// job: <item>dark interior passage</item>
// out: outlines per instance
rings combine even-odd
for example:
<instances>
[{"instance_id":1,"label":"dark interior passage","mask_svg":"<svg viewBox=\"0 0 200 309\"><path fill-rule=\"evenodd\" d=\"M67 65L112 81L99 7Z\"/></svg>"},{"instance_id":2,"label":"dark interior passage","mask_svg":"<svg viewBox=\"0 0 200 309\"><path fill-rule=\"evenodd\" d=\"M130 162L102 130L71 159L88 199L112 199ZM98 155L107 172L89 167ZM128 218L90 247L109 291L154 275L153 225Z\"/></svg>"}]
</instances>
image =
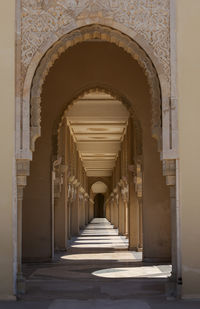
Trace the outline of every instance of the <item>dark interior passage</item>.
<instances>
[{"instance_id":1,"label":"dark interior passage","mask_svg":"<svg viewBox=\"0 0 200 309\"><path fill-rule=\"evenodd\" d=\"M94 202L95 203L94 208L94 217L97 218L103 218L105 217L104 204L104 195L102 193L98 193L95 197Z\"/></svg>"}]
</instances>

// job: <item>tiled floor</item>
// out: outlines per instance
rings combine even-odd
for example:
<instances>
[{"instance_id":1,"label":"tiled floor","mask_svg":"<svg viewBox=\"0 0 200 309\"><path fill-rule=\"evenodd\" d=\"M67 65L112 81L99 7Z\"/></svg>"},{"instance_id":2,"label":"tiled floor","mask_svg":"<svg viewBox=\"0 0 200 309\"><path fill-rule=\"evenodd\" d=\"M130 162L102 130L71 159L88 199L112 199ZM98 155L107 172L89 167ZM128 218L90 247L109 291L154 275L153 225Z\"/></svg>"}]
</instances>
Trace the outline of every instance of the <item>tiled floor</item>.
<instances>
[{"instance_id":1,"label":"tiled floor","mask_svg":"<svg viewBox=\"0 0 200 309\"><path fill-rule=\"evenodd\" d=\"M118 235L118 231L105 219L94 219L80 234L80 236L72 240L71 246L67 252L57 253L52 263L30 264L24 265L24 271L27 281L27 293L23 297L21 301L15 302L0 302L0 308L7 309L17 308L40 309L61 309L65 308L74 309L112 308L135 309L195 308L200 308L200 302L167 301L165 293L171 268L171 265L155 265L145 264L141 262L142 254L138 252L131 252L127 250L128 246L128 242L126 238Z\"/></svg>"}]
</instances>

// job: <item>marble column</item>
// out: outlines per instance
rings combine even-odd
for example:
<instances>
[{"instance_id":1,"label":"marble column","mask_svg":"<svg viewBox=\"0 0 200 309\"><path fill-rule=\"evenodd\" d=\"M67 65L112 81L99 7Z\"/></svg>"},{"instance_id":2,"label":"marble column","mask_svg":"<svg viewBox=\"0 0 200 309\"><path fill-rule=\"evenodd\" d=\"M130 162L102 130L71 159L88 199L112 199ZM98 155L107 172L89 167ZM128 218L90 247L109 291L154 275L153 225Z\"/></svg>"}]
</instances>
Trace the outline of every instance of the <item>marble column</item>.
<instances>
[{"instance_id":1,"label":"marble column","mask_svg":"<svg viewBox=\"0 0 200 309\"><path fill-rule=\"evenodd\" d=\"M127 200L124 200L124 226L125 226L124 230L124 234L127 238L128 236L128 204Z\"/></svg>"},{"instance_id":2,"label":"marble column","mask_svg":"<svg viewBox=\"0 0 200 309\"><path fill-rule=\"evenodd\" d=\"M122 198L121 189L120 187L119 194L119 198L118 211L119 227L119 233L120 235L124 235L124 204Z\"/></svg>"},{"instance_id":3,"label":"marble column","mask_svg":"<svg viewBox=\"0 0 200 309\"><path fill-rule=\"evenodd\" d=\"M137 251L139 246L139 208L137 196L135 190L135 185L133 179L133 175L131 178L130 176L130 181L129 188L130 192L129 203L129 250Z\"/></svg>"},{"instance_id":4,"label":"marble column","mask_svg":"<svg viewBox=\"0 0 200 309\"><path fill-rule=\"evenodd\" d=\"M172 268L171 281L173 281L176 283L181 284L182 279L181 278L180 259L178 245L179 240L178 227L179 221L178 223L179 209L177 208L176 187L176 161L174 160L164 160L163 163L163 173L165 177L166 175L166 183L170 188L170 196L171 218L171 252Z\"/></svg>"},{"instance_id":5,"label":"marble column","mask_svg":"<svg viewBox=\"0 0 200 309\"><path fill-rule=\"evenodd\" d=\"M26 289L25 280L25 279L22 272L22 210L23 192L23 188L22 186L18 186L17 191L17 198L18 196L17 203L17 293L18 297L23 294L25 294Z\"/></svg>"},{"instance_id":6,"label":"marble column","mask_svg":"<svg viewBox=\"0 0 200 309\"><path fill-rule=\"evenodd\" d=\"M176 229L176 187L174 186L170 186L170 195L171 213L171 227L172 239L171 243L172 261L172 267L171 280L176 281L177 281L177 248Z\"/></svg>"},{"instance_id":7,"label":"marble column","mask_svg":"<svg viewBox=\"0 0 200 309\"><path fill-rule=\"evenodd\" d=\"M85 225L87 225L89 221L89 210L88 199L88 195L86 192L85 197Z\"/></svg>"},{"instance_id":8,"label":"marble column","mask_svg":"<svg viewBox=\"0 0 200 309\"><path fill-rule=\"evenodd\" d=\"M139 207L139 245L137 251L142 252L143 250L143 222L142 207L142 198L140 198L138 199Z\"/></svg>"},{"instance_id":9,"label":"marble column","mask_svg":"<svg viewBox=\"0 0 200 309\"><path fill-rule=\"evenodd\" d=\"M74 185L73 190L74 190L73 197L73 204L71 210L72 211L71 232L72 236L78 236L79 234L79 215L80 217L79 210L79 196L78 187L75 187Z\"/></svg>"},{"instance_id":10,"label":"marble column","mask_svg":"<svg viewBox=\"0 0 200 309\"><path fill-rule=\"evenodd\" d=\"M119 213L118 206L119 208L118 201L118 194L114 194L113 204L114 206L114 213L115 221L114 225L116 229L117 228L118 230L119 226Z\"/></svg>"},{"instance_id":11,"label":"marble column","mask_svg":"<svg viewBox=\"0 0 200 309\"><path fill-rule=\"evenodd\" d=\"M16 285L16 289L17 297L21 298L19 297L24 294L25 294L26 290L25 278L24 277L22 271L22 214L23 194L23 190L27 183L26 181L30 171L30 162L27 160L17 160L16 164L17 172L17 272Z\"/></svg>"}]
</instances>

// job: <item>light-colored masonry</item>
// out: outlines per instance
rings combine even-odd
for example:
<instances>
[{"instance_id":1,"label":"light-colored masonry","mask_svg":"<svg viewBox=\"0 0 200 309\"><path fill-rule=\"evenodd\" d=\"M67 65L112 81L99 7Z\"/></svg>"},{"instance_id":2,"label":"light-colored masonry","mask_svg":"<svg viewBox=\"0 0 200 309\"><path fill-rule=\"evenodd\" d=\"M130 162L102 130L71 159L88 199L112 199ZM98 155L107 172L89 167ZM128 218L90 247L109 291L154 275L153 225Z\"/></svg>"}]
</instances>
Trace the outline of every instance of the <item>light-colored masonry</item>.
<instances>
[{"instance_id":1,"label":"light-colored masonry","mask_svg":"<svg viewBox=\"0 0 200 309\"><path fill-rule=\"evenodd\" d=\"M17 0L17 32L16 36L17 46L17 76L22 77L17 79L16 90L16 149L18 184L19 192L26 183L26 177L29 173L29 163L31 159L35 141L40 135L40 98L42 86L45 78L51 66L63 51L79 42L96 38L111 42L123 48L135 58L143 68L149 82L152 100L152 134L157 140L163 163L164 174L168 177L167 183L175 185L175 164L173 160L177 158L177 119L176 95L171 93L171 82L174 78L171 74L171 69L173 60L170 51L170 47L175 39L170 33L170 24L173 28L174 11L173 0L132 0L128 1L120 0L32 0ZM160 121L162 112L162 128Z\"/></svg>"},{"instance_id":2,"label":"light-colored masonry","mask_svg":"<svg viewBox=\"0 0 200 309\"><path fill-rule=\"evenodd\" d=\"M127 51L142 67L147 77L150 88L152 105L152 135L158 140L158 146L163 162L163 171L168 185L175 186L175 181L177 150L177 116L176 95L171 83L174 78L175 72L171 70L176 58L170 53L171 47L174 43L175 37L171 35L174 26L174 15L173 0L132 0L128 1L118 0L18 0L16 12L17 28L16 40L17 44L17 65L16 72L18 77L16 84L16 149L17 167L18 201L23 199L23 188L26 184L26 178L29 173L29 163L31 159L35 141L40 135L40 98L43 84L48 71L60 54L69 47L86 40L99 39L113 43Z\"/></svg>"},{"instance_id":3,"label":"light-colored masonry","mask_svg":"<svg viewBox=\"0 0 200 309\"><path fill-rule=\"evenodd\" d=\"M37 108L29 110L30 104L30 96L33 77L40 61L49 49L53 51L48 60L49 63L43 68L43 78L45 78L49 68L60 54L67 48L81 41L98 37L103 40L112 42L122 47L128 52L132 54L144 68L151 82L152 105L155 106L159 96L153 93L156 91L156 77L152 81L153 68L150 68L152 60L155 67L159 78L161 86L163 111L163 125L165 129L164 139L159 150L163 151L163 158L174 158L176 144L173 139L174 135L169 130L174 128L168 122L171 117L167 111L171 112L170 91L170 1L166 0L162 1L158 0L133 0L129 1L115 0L105 0L101 1L95 0L60 0L56 1L50 0L22 0L17 2L17 16L20 21L17 26L18 62L18 72L21 78L17 86L17 101L18 105L17 110L18 117L17 122L17 157L31 159L30 149L35 148L29 144L31 139L33 139L40 135L37 128L30 130L30 114L34 109L38 115L32 115L32 119L38 118L39 123L40 112ZM152 134L160 141L159 123L160 111L152 107L152 122L153 130ZM89 25L99 25L99 27L87 30L80 30L80 28ZM41 79L38 83L40 89L44 81ZM37 97L41 96L37 91ZM32 133L35 129L36 133ZM172 135L172 142L170 135Z\"/></svg>"}]
</instances>

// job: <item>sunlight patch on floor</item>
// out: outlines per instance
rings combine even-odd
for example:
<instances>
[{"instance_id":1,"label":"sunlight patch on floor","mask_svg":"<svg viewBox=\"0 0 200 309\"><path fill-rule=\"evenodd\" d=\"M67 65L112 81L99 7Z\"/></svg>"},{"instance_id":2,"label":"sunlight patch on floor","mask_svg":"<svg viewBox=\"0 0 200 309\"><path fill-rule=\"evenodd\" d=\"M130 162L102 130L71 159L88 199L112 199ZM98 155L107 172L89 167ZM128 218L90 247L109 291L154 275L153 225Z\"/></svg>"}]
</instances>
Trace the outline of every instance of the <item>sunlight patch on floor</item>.
<instances>
[{"instance_id":1,"label":"sunlight patch on floor","mask_svg":"<svg viewBox=\"0 0 200 309\"><path fill-rule=\"evenodd\" d=\"M129 251L131 252L122 252L104 253L95 253L79 254L65 255L61 257L62 259L69 260L113 260L117 261L128 260L141 260L142 258L142 253L140 252L133 252Z\"/></svg>"},{"instance_id":2,"label":"sunlight patch on floor","mask_svg":"<svg viewBox=\"0 0 200 309\"><path fill-rule=\"evenodd\" d=\"M147 266L133 267L113 268L105 269L96 271L92 273L94 275L99 277L110 278L166 278L170 277L172 268L171 265L162 265L158 266Z\"/></svg>"}]
</instances>

